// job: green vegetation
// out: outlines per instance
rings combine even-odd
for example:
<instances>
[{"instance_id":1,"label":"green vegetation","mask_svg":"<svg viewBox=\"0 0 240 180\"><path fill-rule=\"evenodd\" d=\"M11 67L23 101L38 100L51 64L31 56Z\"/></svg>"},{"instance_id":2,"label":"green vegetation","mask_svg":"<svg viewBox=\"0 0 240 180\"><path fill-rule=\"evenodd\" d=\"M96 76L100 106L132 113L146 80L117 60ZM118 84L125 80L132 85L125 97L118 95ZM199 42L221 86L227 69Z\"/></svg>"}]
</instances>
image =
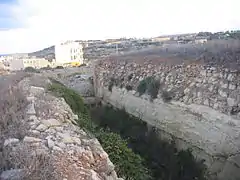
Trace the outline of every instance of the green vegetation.
<instances>
[{"instance_id":1,"label":"green vegetation","mask_svg":"<svg viewBox=\"0 0 240 180\"><path fill-rule=\"evenodd\" d=\"M110 107L104 106L106 107L98 107L92 110L92 115L94 122L105 129L109 129L116 134L120 134L122 138L128 140L128 145L135 153L140 155L144 160L144 165L151 170L152 178L156 180L191 180L195 179L200 180L205 180L204 175L205 167L202 162L197 162L192 155L190 150L182 151L178 152L174 143L165 141L159 139L159 134L154 128L150 129L146 123L142 121L138 118L131 116L123 110L117 110Z\"/></svg>"},{"instance_id":2,"label":"green vegetation","mask_svg":"<svg viewBox=\"0 0 240 180\"><path fill-rule=\"evenodd\" d=\"M107 130L100 130L97 136L101 144L104 148L104 150L108 153L109 157L114 164L117 165L116 170L120 176L124 177L126 179L146 180L151 179L148 169L143 166L143 159L138 155L133 152L132 149L128 148L128 143L127 141L122 139L121 136L116 133L111 132Z\"/></svg>"},{"instance_id":3,"label":"green vegetation","mask_svg":"<svg viewBox=\"0 0 240 180\"><path fill-rule=\"evenodd\" d=\"M92 133L101 143L104 149L109 155L111 161L115 164L118 175L128 180L194 180L192 179L201 180L205 180L204 176L205 168L202 162L197 162L192 155L190 150L178 152L173 141L172 143L165 141L159 140L159 136L157 132L154 128L150 129L146 123L135 117L129 115L123 110L116 110L111 107L97 107L91 110L91 114L80 96L74 91L66 87L57 81L53 80L48 89L58 96L63 97L75 113L80 117L78 123L80 127Z\"/></svg>"},{"instance_id":4,"label":"green vegetation","mask_svg":"<svg viewBox=\"0 0 240 180\"><path fill-rule=\"evenodd\" d=\"M133 74L129 74L131 75L128 75L128 81L129 81L133 78Z\"/></svg>"},{"instance_id":5,"label":"green vegetation","mask_svg":"<svg viewBox=\"0 0 240 180\"><path fill-rule=\"evenodd\" d=\"M36 73L40 73L41 72L33 67L27 67L23 70L26 72Z\"/></svg>"},{"instance_id":6,"label":"green vegetation","mask_svg":"<svg viewBox=\"0 0 240 180\"><path fill-rule=\"evenodd\" d=\"M167 91L162 91L162 92L161 96L164 102L167 102L171 101L173 97L172 98L173 94L171 92Z\"/></svg>"},{"instance_id":7,"label":"green vegetation","mask_svg":"<svg viewBox=\"0 0 240 180\"><path fill-rule=\"evenodd\" d=\"M116 166L116 171L120 177L124 177L127 180L146 180L150 179L149 171L143 164L143 159L138 155L133 152L127 145L127 141L123 140L118 134L104 130L94 124L90 117L88 109L84 104L81 96L73 90L69 89L59 82L55 80L51 79L53 83L47 88L57 96L63 97L68 104L69 104L72 109L74 113L76 113L79 117L78 123L80 127L93 134L101 143L105 151L108 153L111 160Z\"/></svg>"},{"instance_id":8,"label":"green vegetation","mask_svg":"<svg viewBox=\"0 0 240 180\"><path fill-rule=\"evenodd\" d=\"M111 93L112 91L112 89L114 85L115 79L113 78L111 78L108 86L108 89Z\"/></svg>"},{"instance_id":9,"label":"green vegetation","mask_svg":"<svg viewBox=\"0 0 240 180\"><path fill-rule=\"evenodd\" d=\"M145 93L149 94L151 97L153 99L157 98L158 93L160 86L160 82L153 77L148 77L146 78L141 81L140 82L137 88L137 90L139 93L141 95Z\"/></svg>"},{"instance_id":10,"label":"green vegetation","mask_svg":"<svg viewBox=\"0 0 240 180\"><path fill-rule=\"evenodd\" d=\"M64 69L64 67L62 66L56 66L55 69Z\"/></svg>"},{"instance_id":11,"label":"green vegetation","mask_svg":"<svg viewBox=\"0 0 240 180\"><path fill-rule=\"evenodd\" d=\"M52 69L49 65L46 67L42 67L41 70L52 70Z\"/></svg>"},{"instance_id":12,"label":"green vegetation","mask_svg":"<svg viewBox=\"0 0 240 180\"><path fill-rule=\"evenodd\" d=\"M133 87L130 85L126 85L126 87L125 87L127 91L133 90Z\"/></svg>"}]
</instances>

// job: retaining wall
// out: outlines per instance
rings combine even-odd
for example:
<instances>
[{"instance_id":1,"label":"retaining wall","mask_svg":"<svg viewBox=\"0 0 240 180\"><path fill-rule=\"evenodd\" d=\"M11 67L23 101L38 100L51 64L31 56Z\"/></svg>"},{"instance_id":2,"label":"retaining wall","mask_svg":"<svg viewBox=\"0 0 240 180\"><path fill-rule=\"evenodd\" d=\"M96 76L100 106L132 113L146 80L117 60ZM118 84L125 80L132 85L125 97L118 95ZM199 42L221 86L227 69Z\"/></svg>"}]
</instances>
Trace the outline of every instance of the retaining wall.
<instances>
[{"instance_id":1,"label":"retaining wall","mask_svg":"<svg viewBox=\"0 0 240 180\"><path fill-rule=\"evenodd\" d=\"M95 94L98 97L118 108L125 108L127 112L140 118L153 126L158 128L162 137L169 139L174 139L179 149L191 148L196 157L204 160L209 169L211 175L220 177L218 179L235 179L240 178L240 156L239 154L240 148L240 80L239 71L218 67L205 66L197 63L170 65L163 63L155 64L151 61L146 61L142 63L131 61L120 61L108 59L99 63L95 68L94 76ZM152 101L149 95L145 94L140 97L137 91L138 85L143 78L154 76L160 83L160 87L157 98ZM165 103L162 98L163 92L168 92L172 94L172 101ZM114 85L111 92L109 90L109 85L114 79ZM127 91L125 86L130 86L133 90Z\"/></svg>"}]
</instances>

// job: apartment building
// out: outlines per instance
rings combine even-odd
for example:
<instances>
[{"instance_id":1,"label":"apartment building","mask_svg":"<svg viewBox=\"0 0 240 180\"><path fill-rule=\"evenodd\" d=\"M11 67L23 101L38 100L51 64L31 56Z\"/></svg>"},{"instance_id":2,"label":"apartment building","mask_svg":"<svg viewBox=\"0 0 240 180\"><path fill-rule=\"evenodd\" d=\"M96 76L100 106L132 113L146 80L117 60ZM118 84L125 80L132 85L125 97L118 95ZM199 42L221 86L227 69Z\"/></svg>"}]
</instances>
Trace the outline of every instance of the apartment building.
<instances>
[{"instance_id":1,"label":"apartment building","mask_svg":"<svg viewBox=\"0 0 240 180\"><path fill-rule=\"evenodd\" d=\"M83 46L81 42L69 41L63 43L55 45L55 55L56 63L60 65L60 64L65 65L63 64L74 63L82 64L84 63L83 50Z\"/></svg>"}]
</instances>

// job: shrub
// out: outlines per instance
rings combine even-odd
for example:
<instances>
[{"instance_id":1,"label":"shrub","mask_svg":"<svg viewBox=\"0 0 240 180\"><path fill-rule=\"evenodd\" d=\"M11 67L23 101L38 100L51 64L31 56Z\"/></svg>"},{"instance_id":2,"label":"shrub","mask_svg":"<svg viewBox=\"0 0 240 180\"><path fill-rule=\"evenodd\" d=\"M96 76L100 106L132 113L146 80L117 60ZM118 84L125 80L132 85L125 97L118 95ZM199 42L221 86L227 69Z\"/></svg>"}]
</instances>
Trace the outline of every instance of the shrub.
<instances>
[{"instance_id":1,"label":"shrub","mask_svg":"<svg viewBox=\"0 0 240 180\"><path fill-rule=\"evenodd\" d=\"M127 91L133 90L133 87L130 85L126 85L126 87L125 87Z\"/></svg>"},{"instance_id":2,"label":"shrub","mask_svg":"<svg viewBox=\"0 0 240 180\"><path fill-rule=\"evenodd\" d=\"M128 81L130 81L132 79L133 75L134 74L130 74L128 77Z\"/></svg>"},{"instance_id":3,"label":"shrub","mask_svg":"<svg viewBox=\"0 0 240 180\"><path fill-rule=\"evenodd\" d=\"M172 93L168 91L162 91L162 92L161 96L164 102L168 102L172 100L173 96L172 98Z\"/></svg>"},{"instance_id":4,"label":"shrub","mask_svg":"<svg viewBox=\"0 0 240 180\"><path fill-rule=\"evenodd\" d=\"M139 93L141 95L147 92L151 97L153 99L157 97L160 86L160 84L158 80L157 80L153 77L148 77L146 78L141 81L140 82L137 88L137 90Z\"/></svg>"},{"instance_id":5,"label":"shrub","mask_svg":"<svg viewBox=\"0 0 240 180\"><path fill-rule=\"evenodd\" d=\"M42 67L41 70L49 70L53 69L49 66L45 67Z\"/></svg>"},{"instance_id":6,"label":"shrub","mask_svg":"<svg viewBox=\"0 0 240 180\"><path fill-rule=\"evenodd\" d=\"M56 66L55 69L64 69L64 67L62 66Z\"/></svg>"},{"instance_id":7,"label":"shrub","mask_svg":"<svg viewBox=\"0 0 240 180\"><path fill-rule=\"evenodd\" d=\"M193 179L204 180L205 166L201 161L197 161L193 156L190 150L177 151L176 146L174 142L165 141L160 138L158 133L155 128L150 128L146 123L135 117L128 114L123 110L114 109L105 105L104 107L98 107L92 111L92 116L95 122L106 129L110 129L114 133L119 133L123 139L127 139L128 145L134 152L142 157L144 165L150 170L149 174L151 174L154 179L160 179L165 180L169 179L174 180L191 180ZM109 149L110 152L115 150Z\"/></svg>"},{"instance_id":8,"label":"shrub","mask_svg":"<svg viewBox=\"0 0 240 180\"><path fill-rule=\"evenodd\" d=\"M56 96L65 98L66 103L70 106L74 113L77 113L88 114L88 111L85 105L84 104L82 97L76 92L73 90L64 86L63 84L58 81L51 79L52 83L53 84L49 85L48 90L53 92Z\"/></svg>"},{"instance_id":9,"label":"shrub","mask_svg":"<svg viewBox=\"0 0 240 180\"><path fill-rule=\"evenodd\" d=\"M111 78L108 86L108 89L111 93L112 91L112 89L114 85L115 79L113 78Z\"/></svg>"},{"instance_id":10,"label":"shrub","mask_svg":"<svg viewBox=\"0 0 240 180\"><path fill-rule=\"evenodd\" d=\"M36 73L40 73L41 72L33 67L27 67L23 70L26 72Z\"/></svg>"},{"instance_id":11,"label":"shrub","mask_svg":"<svg viewBox=\"0 0 240 180\"><path fill-rule=\"evenodd\" d=\"M79 67L83 67L88 65L84 63L79 66Z\"/></svg>"},{"instance_id":12,"label":"shrub","mask_svg":"<svg viewBox=\"0 0 240 180\"><path fill-rule=\"evenodd\" d=\"M145 79L141 81L140 82L137 88L137 92L139 92L140 97L142 95L146 92L147 88L147 83Z\"/></svg>"},{"instance_id":13,"label":"shrub","mask_svg":"<svg viewBox=\"0 0 240 180\"><path fill-rule=\"evenodd\" d=\"M136 154L129 148L128 149L128 144L126 140L122 140L121 136L115 133L102 130L100 130L100 132L96 135L99 140L105 151L108 153L109 157L114 164L116 164L116 172L117 172L119 176L123 177L124 179L143 180L147 180L151 177L147 168L143 166L143 160L140 156Z\"/></svg>"},{"instance_id":14,"label":"shrub","mask_svg":"<svg viewBox=\"0 0 240 180\"><path fill-rule=\"evenodd\" d=\"M147 90L149 95L150 95L152 99L158 98L157 97L160 86L160 82L158 80L152 79L151 80L148 84Z\"/></svg>"}]
</instances>

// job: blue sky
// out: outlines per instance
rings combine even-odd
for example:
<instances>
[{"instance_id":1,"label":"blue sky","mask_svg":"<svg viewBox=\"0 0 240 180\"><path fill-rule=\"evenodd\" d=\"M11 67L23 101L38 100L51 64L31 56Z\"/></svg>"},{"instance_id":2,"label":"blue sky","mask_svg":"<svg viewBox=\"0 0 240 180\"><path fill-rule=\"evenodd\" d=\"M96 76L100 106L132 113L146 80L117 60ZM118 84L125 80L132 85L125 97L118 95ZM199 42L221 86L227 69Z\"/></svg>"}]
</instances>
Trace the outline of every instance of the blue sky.
<instances>
[{"instance_id":1,"label":"blue sky","mask_svg":"<svg viewBox=\"0 0 240 180\"><path fill-rule=\"evenodd\" d=\"M5 29L15 28L19 28L20 26L20 22L19 22L13 17L12 16L11 8L16 4L17 4L17 1L15 0L0 0L0 30Z\"/></svg>"},{"instance_id":2,"label":"blue sky","mask_svg":"<svg viewBox=\"0 0 240 180\"><path fill-rule=\"evenodd\" d=\"M151 0L80 0L0 0L0 54L20 52L31 52L60 42L65 40L78 39L99 39L123 37L145 37L158 36L164 34L186 33L190 32L209 31L219 31L233 29L240 29L240 12L239 10L240 4L239 0Z\"/></svg>"}]
</instances>

